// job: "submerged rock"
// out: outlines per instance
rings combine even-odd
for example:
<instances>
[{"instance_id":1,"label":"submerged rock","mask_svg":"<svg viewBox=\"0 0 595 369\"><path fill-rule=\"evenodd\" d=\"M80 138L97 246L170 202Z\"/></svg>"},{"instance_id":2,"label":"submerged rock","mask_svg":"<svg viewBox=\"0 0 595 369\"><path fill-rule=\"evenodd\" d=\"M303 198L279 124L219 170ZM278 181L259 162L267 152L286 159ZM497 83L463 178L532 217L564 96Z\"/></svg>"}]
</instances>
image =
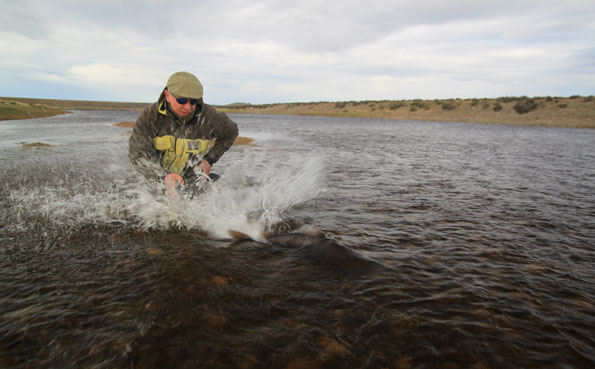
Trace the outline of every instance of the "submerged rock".
<instances>
[{"instance_id":1,"label":"submerged rock","mask_svg":"<svg viewBox=\"0 0 595 369\"><path fill-rule=\"evenodd\" d=\"M52 145L44 143L38 142L34 142L36 143L26 143L22 145L22 148L26 150L34 148L40 149L38 148L44 148L51 147Z\"/></svg>"},{"instance_id":2,"label":"submerged rock","mask_svg":"<svg viewBox=\"0 0 595 369\"><path fill-rule=\"evenodd\" d=\"M212 282L216 285L220 286L225 285L229 282L229 278L228 278L221 276L216 276L212 278Z\"/></svg>"}]
</instances>

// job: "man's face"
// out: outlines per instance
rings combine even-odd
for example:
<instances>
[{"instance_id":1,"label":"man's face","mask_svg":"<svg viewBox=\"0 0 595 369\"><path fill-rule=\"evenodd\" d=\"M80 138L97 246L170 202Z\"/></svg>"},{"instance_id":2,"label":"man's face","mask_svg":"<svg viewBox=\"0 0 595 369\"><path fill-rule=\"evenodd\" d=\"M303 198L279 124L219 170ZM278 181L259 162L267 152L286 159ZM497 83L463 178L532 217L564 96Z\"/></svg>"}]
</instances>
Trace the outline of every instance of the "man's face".
<instances>
[{"instance_id":1,"label":"man's face","mask_svg":"<svg viewBox=\"0 0 595 369\"><path fill-rule=\"evenodd\" d=\"M193 113L196 108L196 103L194 106L190 102L188 98L185 104L181 104L175 99L180 97L177 97L172 94L167 90L165 90L165 95L166 99L170 105L170 107L173 111L175 113L181 117L188 117Z\"/></svg>"}]
</instances>

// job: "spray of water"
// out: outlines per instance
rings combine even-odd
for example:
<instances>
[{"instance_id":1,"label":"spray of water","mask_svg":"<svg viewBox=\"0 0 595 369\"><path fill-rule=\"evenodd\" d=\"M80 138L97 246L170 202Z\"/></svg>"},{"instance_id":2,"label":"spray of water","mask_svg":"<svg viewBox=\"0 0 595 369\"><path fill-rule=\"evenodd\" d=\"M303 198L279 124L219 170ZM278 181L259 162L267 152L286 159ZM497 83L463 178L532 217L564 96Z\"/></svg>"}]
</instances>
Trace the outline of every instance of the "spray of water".
<instances>
[{"instance_id":1,"label":"spray of water","mask_svg":"<svg viewBox=\"0 0 595 369\"><path fill-rule=\"evenodd\" d=\"M228 167L221 179L212 184L207 184L203 192L196 196L182 194L182 200L172 199L165 195L156 195L145 188L130 188L130 197L136 198L126 209L128 213L135 215L142 226L148 228L180 227L205 231L215 238L228 238L228 230L236 230L247 234L256 239L270 226L282 220L284 213L296 205L311 199L321 191L322 164L314 157L306 158L299 156L288 158L279 158L275 162L268 161L265 167L257 155L251 153Z\"/></svg>"},{"instance_id":2,"label":"spray of water","mask_svg":"<svg viewBox=\"0 0 595 369\"><path fill-rule=\"evenodd\" d=\"M128 163L114 163L103 167L103 173L98 176L79 175L65 179L64 170L58 167L54 168L54 179L41 186L12 188L9 192L9 213L7 217L14 224L13 231L23 231L29 226L33 227L62 228L66 225L76 228L91 225L116 225L134 228L153 229L190 229L204 232L215 238L229 238L229 230L237 230L259 240L263 232L282 219L292 207L316 197L322 190L323 165L316 156L286 155L280 153L274 159L255 152L244 155L223 169L221 179L206 186L200 194L192 196L182 193L182 200L169 198L158 183L149 183L132 170Z\"/></svg>"}]
</instances>

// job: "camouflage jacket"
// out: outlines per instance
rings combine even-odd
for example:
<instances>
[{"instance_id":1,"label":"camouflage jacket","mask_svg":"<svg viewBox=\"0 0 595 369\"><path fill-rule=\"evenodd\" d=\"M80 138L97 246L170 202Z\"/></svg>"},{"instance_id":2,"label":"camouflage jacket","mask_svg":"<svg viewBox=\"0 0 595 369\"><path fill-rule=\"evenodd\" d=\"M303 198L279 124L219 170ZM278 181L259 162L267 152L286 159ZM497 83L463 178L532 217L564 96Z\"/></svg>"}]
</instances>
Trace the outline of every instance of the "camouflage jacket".
<instances>
[{"instance_id":1,"label":"camouflage jacket","mask_svg":"<svg viewBox=\"0 0 595 369\"><path fill-rule=\"evenodd\" d=\"M156 148L155 139L164 136L172 136L176 139L207 140L215 139L214 144L206 153L203 158L212 164L218 161L221 157L232 145L239 132L237 124L224 113L218 111L210 105L199 102L196 107L196 114L191 120L182 124L168 108L164 93L162 93L158 101L145 109L138 118L129 141L129 159L142 174L149 179L155 179L160 175L169 171L162 167L161 157L163 153Z\"/></svg>"}]
</instances>

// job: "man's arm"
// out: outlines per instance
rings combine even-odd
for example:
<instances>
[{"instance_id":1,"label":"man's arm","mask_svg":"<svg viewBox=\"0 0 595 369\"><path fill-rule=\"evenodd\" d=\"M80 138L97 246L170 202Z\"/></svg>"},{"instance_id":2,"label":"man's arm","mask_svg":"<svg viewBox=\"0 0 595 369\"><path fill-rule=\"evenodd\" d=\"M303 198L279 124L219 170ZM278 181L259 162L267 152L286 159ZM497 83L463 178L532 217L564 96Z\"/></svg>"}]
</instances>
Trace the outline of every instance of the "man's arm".
<instances>
[{"instance_id":1,"label":"man's arm","mask_svg":"<svg viewBox=\"0 0 595 369\"><path fill-rule=\"evenodd\" d=\"M154 108L156 107L152 106L145 109L136 121L132 134L129 140L129 160L143 176L150 180L155 180L159 173L160 168L158 164L159 158L154 147L153 138L155 136L153 126L155 117Z\"/></svg>"},{"instance_id":2,"label":"man's arm","mask_svg":"<svg viewBox=\"0 0 595 369\"><path fill-rule=\"evenodd\" d=\"M236 123L232 120L224 112L215 112L213 117L214 121L214 126L213 135L216 139L214 145L204 159L210 163L208 164L213 164L218 161L225 152L229 150L239 133L239 131Z\"/></svg>"}]
</instances>

